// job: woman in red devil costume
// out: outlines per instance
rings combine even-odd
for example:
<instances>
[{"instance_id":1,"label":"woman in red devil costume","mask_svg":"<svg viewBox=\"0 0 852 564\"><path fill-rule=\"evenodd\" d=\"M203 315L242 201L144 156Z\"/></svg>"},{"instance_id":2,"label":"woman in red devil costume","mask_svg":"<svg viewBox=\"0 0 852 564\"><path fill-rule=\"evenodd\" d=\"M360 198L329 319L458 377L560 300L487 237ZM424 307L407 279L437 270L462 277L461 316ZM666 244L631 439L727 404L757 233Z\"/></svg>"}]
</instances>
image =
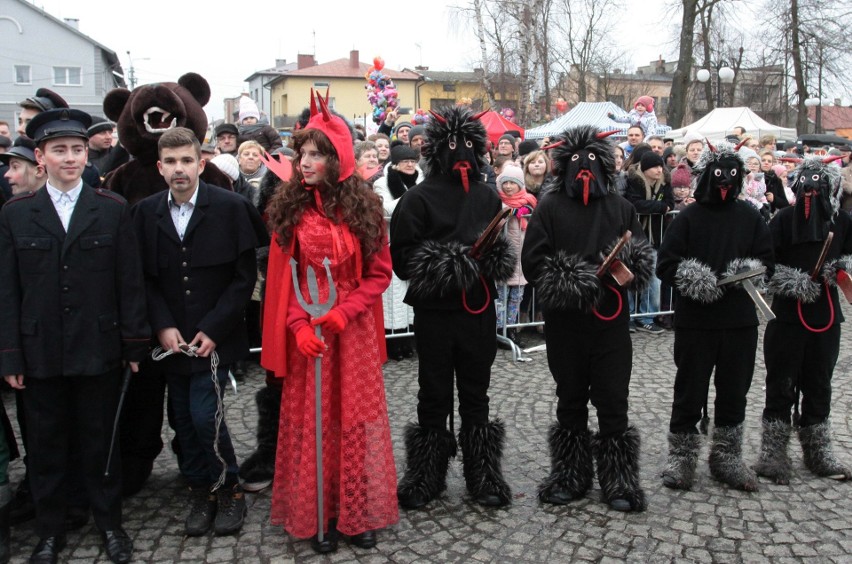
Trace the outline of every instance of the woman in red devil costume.
<instances>
[{"instance_id":1,"label":"woman in red devil costume","mask_svg":"<svg viewBox=\"0 0 852 564\"><path fill-rule=\"evenodd\" d=\"M376 530L397 522L396 479L381 366L384 347L380 296L390 283L391 265L381 202L378 196L356 176L351 134L344 120L328 111L327 101L318 95L320 112L312 98L311 118L304 130L295 133L296 156L292 178L277 190L269 205L269 219L274 236L270 250L264 321L263 366L284 379L271 515L273 523L280 524L296 538L313 537L312 546L319 553L336 551L338 531L350 537L351 544L368 549L376 545ZM318 539L314 393L315 358L321 357L322 390L323 497L323 541ZM336 287L336 300L327 314L311 319L298 303L296 291L310 302L307 271L310 266L316 274L320 304L329 300L330 282ZM290 259L296 259L298 288L293 287ZM315 326L321 326L323 339L314 336Z\"/></svg>"}]
</instances>

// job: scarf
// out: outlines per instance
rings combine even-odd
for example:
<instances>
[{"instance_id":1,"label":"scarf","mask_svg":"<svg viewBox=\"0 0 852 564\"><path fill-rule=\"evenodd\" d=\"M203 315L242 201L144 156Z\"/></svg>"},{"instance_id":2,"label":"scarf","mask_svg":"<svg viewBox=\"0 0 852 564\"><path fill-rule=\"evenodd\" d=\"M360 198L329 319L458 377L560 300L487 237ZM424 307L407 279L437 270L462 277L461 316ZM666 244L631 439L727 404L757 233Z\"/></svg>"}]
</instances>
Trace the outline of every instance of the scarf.
<instances>
[{"instance_id":1,"label":"scarf","mask_svg":"<svg viewBox=\"0 0 852 564\"><path fill-rule=\"evenodd\" d=\"M387 177L387 182L388 188L392 196L396 199L400 198L406 191L417 184L418 172L416 171L412 174L406 174L394 169L392 165L388 170Z\"/></svg>"},{"instance_id":2,"label":"scarf","mask_svg":"<svg viewBox=\"0 0 852 564\"><path fill-rule=\"evenodd\" d=\"M504 205L514 210L516 210L524 206L528 206L531 210L536 207L537 201L533 195L527 192L525 188L521 188L518 192L511 196L505 194L502 190L498 190L501 199ZM521 230L525 231L527 224L527 220L525 215L519 215L517 216Z\"/></svg>"}]
</instances>

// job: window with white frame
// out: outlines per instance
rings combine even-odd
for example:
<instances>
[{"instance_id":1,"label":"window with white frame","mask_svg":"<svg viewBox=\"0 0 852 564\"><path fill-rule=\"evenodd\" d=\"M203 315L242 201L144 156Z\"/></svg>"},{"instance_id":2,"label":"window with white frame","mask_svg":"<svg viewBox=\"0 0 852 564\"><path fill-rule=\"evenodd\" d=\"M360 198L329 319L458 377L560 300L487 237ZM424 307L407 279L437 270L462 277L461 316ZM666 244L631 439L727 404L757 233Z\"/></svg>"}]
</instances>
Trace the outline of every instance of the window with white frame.
<instances>
[{"instance_id":1,"label":"window with white frame","mask_svg":"<svg viewBox=\"0 0 852 564\"><path fill-rule=\"evenodd\" d=\"M65 85L78 86L82 84L81 77L81 67L56 67L53 67L54 75L54 85Z\"/></svg>"},{"instance_id":2,"label":"window with white frame","mask_svg":"<svg viewBox=\"0 0 852 564\"><path fill-rule=\"evenodd\" d=\"M14 65L15 77L15 84L31 84L31 67L28 65Z\"/></svg>"}]
</instances>

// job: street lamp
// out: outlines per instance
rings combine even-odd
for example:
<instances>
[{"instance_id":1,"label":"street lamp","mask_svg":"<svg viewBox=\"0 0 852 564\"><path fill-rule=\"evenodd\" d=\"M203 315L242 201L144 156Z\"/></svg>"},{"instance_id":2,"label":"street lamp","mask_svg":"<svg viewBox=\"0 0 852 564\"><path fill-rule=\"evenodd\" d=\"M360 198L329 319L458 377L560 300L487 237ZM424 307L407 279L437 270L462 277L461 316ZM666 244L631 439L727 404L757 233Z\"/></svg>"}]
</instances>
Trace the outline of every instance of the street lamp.
<instances>
[{"instance_id":1,"label":"street lamp","mask_svg":"<svg viewBox=\"0 0 852 564\"><path fill-rule=\"evenodd\" d=\"M735 71L727 65L726 61L720 60L714 67L718 76L718 80L716 82L716 107L722 106L722 99L721 84L724 83L728 84L732 83L735 77ZM698 81L705 83L713 77L709 70L703 68L696 71L696 77Z\"/></svg>"}]
</instances>

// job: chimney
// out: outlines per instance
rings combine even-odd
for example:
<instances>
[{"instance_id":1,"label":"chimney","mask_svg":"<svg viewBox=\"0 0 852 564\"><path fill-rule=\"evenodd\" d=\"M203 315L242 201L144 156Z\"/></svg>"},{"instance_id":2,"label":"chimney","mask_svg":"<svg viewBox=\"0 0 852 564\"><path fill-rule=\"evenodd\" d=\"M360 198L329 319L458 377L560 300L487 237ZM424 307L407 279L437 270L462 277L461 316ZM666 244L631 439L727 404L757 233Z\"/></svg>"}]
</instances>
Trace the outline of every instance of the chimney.
<instances>
[{"instance_id":1,"label":"chimney","mask_svg":"<svg viewBox=\"0 0 852 564\"><path fill-rule=\"evenodd\" d=\"M299 70L310 67L315 66L316 62L313 54L297 54L297 66Z\"/></svg>"},{"instance_id":2,"label":"chimney","mask_svg":"<svg viewBox=\"0 0 852 564\"><path fill-rule=\"evenodd\" d=\"M75 30L79 30L79 19L75 18L64 18L64 22L69 26L75 29Z\"/></svg>"},{"instance_id":3,"label":"chimney","mask_svg":"<svg viewBox=\"0 0 852 564\"><path fill-rule=\"evenodd\" d=\"M359 54L359 50L351 50L349 57L350 66L356 69L360 67Z\"/></svg>"},{"instance_id":4,"label":"chimney","mask_svg":"<svg viewBox=\"0 0 852 564\"><path fill-rule=\"evenodd\" d=\"M286 66L286 59L276 59L275 62L275 66L276 68L280 68Z\"/></svg>"}]
</instances>

